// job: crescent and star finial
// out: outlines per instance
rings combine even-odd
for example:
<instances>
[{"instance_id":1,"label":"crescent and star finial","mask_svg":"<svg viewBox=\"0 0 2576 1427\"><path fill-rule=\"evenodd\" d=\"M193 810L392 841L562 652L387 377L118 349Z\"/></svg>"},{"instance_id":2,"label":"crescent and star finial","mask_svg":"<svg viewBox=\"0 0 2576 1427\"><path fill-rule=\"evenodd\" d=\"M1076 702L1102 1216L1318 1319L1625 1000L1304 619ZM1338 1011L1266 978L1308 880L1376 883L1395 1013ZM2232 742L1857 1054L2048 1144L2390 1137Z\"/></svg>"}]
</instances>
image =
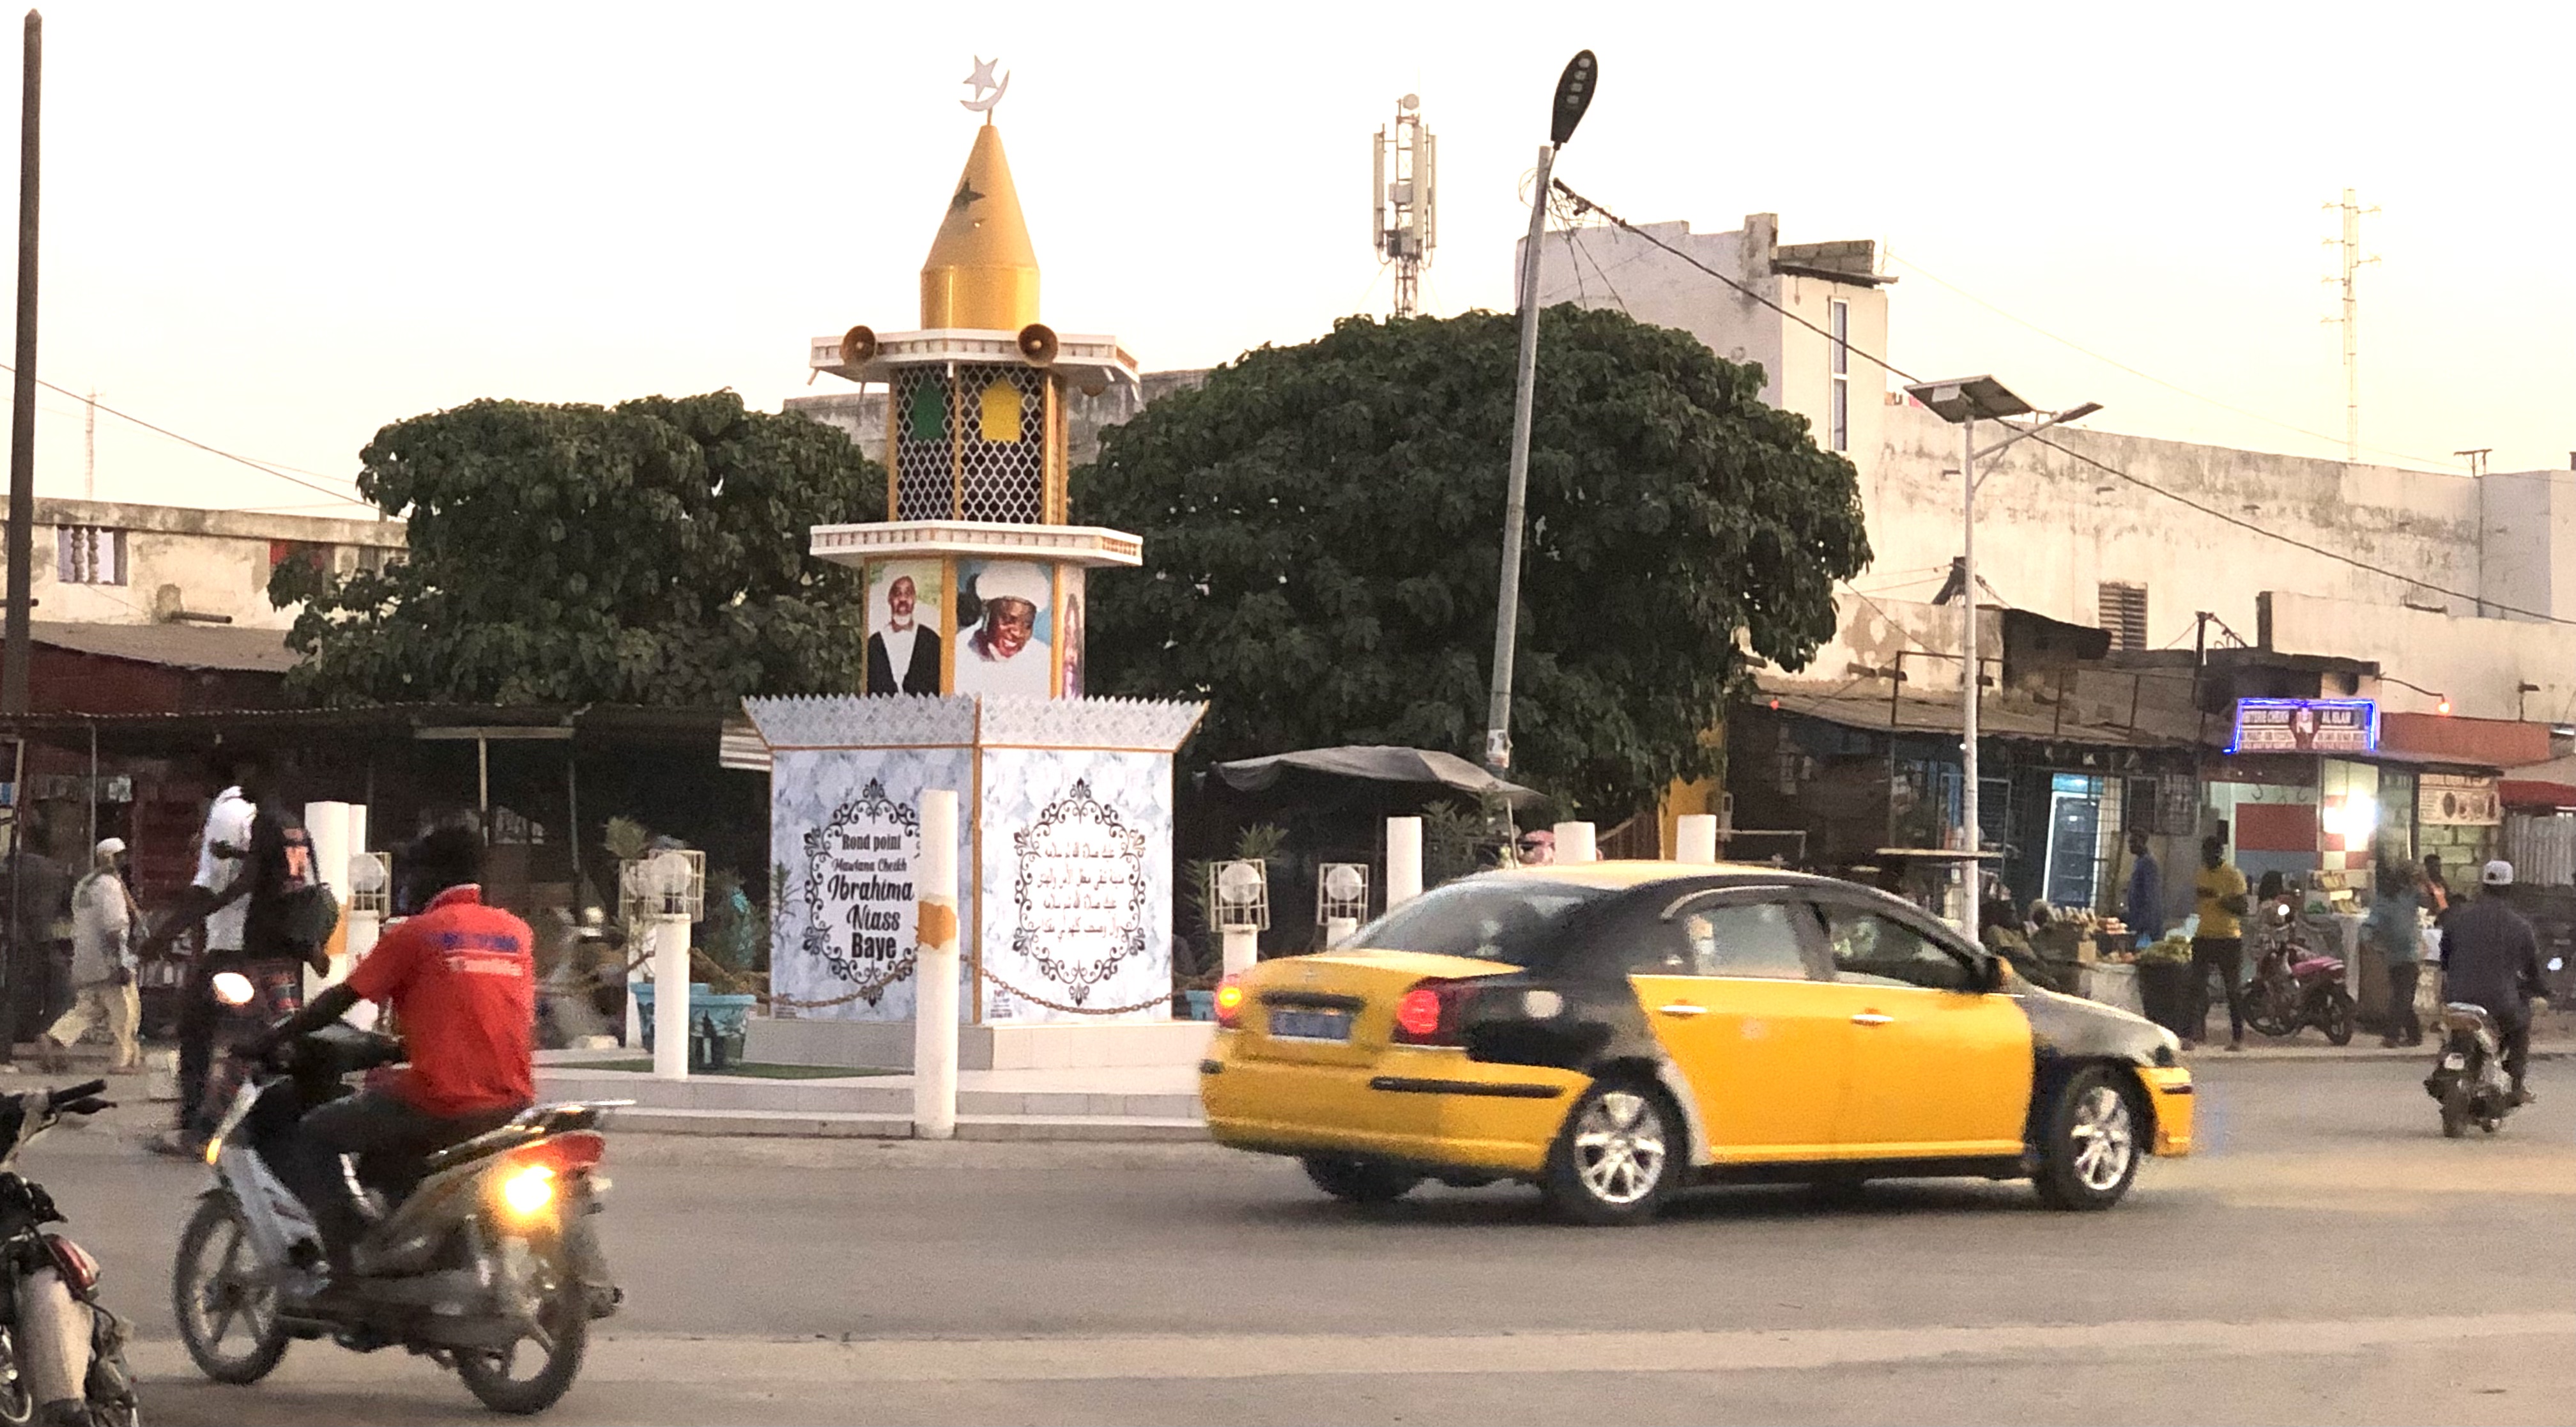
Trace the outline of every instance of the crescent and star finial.
<instances>
[{"instance_id":1,"label":"crescent and star finial","mask_svg":"<svg viewBox=\"0 0 2576 1427\"><path fill-rule=\"evenodd\" d=\"M976 97L959 101L963 107L971 111L985 114L989 120L991 112L1007 91L1011 75L1004 73L997 79L994 73L1000 59L988 60L976 55L974 59L974 71L963 82L976 90Z\"/></svg>"}]
</instances>

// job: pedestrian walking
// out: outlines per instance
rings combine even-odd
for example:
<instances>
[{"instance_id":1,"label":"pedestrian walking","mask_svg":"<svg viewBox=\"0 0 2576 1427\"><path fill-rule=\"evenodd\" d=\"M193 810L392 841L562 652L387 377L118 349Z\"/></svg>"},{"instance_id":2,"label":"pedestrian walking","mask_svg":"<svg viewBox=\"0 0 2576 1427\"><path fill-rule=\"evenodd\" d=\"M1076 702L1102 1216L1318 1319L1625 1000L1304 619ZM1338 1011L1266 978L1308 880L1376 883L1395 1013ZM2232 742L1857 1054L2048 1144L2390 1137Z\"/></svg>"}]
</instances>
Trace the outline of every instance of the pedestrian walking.
<instances>
[{"instance_id":1,"label":"pedestrian walking","mask_svg":"<svg viewBox=\"0 0 2576 1427\"><path fill-rule=\"evenodd\" d=\"M2386 971L2390 997L2388 1029L2380 1044L2386 1048L2421 1045L2423 1033L2415 1005L2422 961L2421 910L2425 885L2415 868L2402 863L2382 861L2376 872L2373 901L2361 929L2366 944L2380 959Z\"/></svg>"},{"instance_id":2,"label":"pedestrian walking","mask_svg":"<svg viewBox=\"0 0 2576 1427\"><path fill-rule=\"evenodd\" d=\"M140 1069L137 1029L140 1013L136 959L130 942L140 918L126 883L122 862L127 845L113 836L95 845L92 870L76 884L72 894L73 952L70 969L74 998L72 1006L41 1036L40 1049L46 1070L59 1074L68 1068L66 1052L94 1026L105 1026L112 1038L111 1073L127 1073Z\"/></svg>"},{"instance_id":3,"label":"pedestrian walking","mask_svg":"<svg viewBox=\"0 0 2576 1427\"><path fill-rule=\"evenodd\" d=\"M2161 868L2151 851L2147 834L2134 830L2128 836L2128 848L2133 860L2123 904L2123 921L2133 936L2133 946L2143 948L2163 938L2165 922Z\"/></svg>"},{"instance_id":4,"label":"pedestrian walking","mask_svg":"<svg viewBox=\"0 0 2576 1427\"><path fill-rule=\"evenodd\" d=\"M2241 980L2243 964L2243 918L2249 910L2247 881L2240 869L2226 861L2224 840L2212 834L2202 843L2202 866L2195 878L2196 909L2199 921L2192 945L2195 1014L2190 1019L2197 1035L2186 1041L2187 1048L2205 1037L2209 1008L2208 977L2214 973L2219 977L2228 1008L2231 1030L2230 1051L2242 1051L2245 1017L2245 998Z\"/></svg>"}]
</instances>

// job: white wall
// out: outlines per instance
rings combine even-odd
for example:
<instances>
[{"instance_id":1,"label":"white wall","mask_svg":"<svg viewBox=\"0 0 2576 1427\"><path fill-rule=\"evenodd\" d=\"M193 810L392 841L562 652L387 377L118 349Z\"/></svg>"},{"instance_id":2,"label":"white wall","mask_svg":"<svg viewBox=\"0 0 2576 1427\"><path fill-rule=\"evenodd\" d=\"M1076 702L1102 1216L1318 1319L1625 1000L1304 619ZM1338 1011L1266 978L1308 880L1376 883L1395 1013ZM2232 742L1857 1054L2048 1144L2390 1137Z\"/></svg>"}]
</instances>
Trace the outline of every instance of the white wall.
<instances>
[{"instance_id":1,"label":"white wall","mask_svg":"<svg viewBox=\"0 0 2576 1427\"><path fill-rule=\"evenodd\" d=\"M2576 712L2576 626L2503 618L2454 617L2409 609L2277 592L2272 597L2272 647L2287 653L2335 655L2378 661L2385 674L2448 696L2455 716L2559 722ZM2411 712L2435 712L2435 698L2383 680L2377 694L2386 708ZM2517 685L2525 681L2540 687L2517 700Z\"/></svg>"},{"instance_id":2,"label":"white wall","mask_svg":"<svg viewBox=\"0 0 2576 1427\"><path fill-rule=\"evenodd\" d=\"M34 518L32 588L37 620L92 623L151 623L177 608L198 615L225 616L238 627L282 629L291 625L301 606L275 609L266 598L274 540L329 547L336 571L356 569L364 549L383 559L403 549L404 524L39 498ZM61 583L57 578L57 529L65 524L124 532L127 549L123 584Z\"/></svg>"},{"instance_id":3,"label":"white wall","mask_svg":"<svg viewBox=\"0 0 2576 1427\"><path fill-rule=\"evenodd\" d=\"M1642 322L1689 331L1723 359L1762 366L1765 402L1807 417L1819 445L1828 444L1832 345L1824 335L1797 325L1643 238L1611 227L1585 227L1549 233L1542 247L1540 302L1622 310ZM1753 214L1738 231L1698 235L1685 221L1641 225L1642 230L1828 331L1830 301L1850 302L1850 343L1862 352L1885 352L1889 303L1884 288L1773 270L1779 252L1777 215ZM1888 379L1880 366L1854 354L1850 363L1850 457L1866 472L1884 444L1880 427Z\"/></svg>"}]
</instances>

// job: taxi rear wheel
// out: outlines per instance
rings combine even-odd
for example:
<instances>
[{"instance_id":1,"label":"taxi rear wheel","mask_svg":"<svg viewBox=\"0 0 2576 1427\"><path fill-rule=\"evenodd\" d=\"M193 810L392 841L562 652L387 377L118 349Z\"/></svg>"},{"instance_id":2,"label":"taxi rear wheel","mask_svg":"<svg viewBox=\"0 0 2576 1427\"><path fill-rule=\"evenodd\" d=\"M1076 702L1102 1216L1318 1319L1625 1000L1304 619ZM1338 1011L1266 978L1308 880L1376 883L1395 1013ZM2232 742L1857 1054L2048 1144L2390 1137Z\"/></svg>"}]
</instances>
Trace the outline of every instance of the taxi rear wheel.
<instances>
[{"instance_id":1,"label":"taxi rear wheel","mask_svg":"<svg viewBox=\"0 0 2576 1427\"><path fill-rule=\"evenodd\" d=\"M2104 1067L2086 1068L2068 1079L2055 1097L2045 1122L2035 1186L2042 1201L2050 1207L2069 1210L2102 1210L2119 1202L2133 1181L2143 1152L2138 1106Z\"/></svg>"},{"instance_id":2,"label":"taxi rear wheel","mask_svg":"<svg viewBox=\"0 0 2576 1427\"><path fill-rule=\"evenodd\" d=\"M1678 1171L1675 1157L1685 1149L1679 1121L1662 1093L1635 1083L1617 1080L1595 1083L1574 1106L1550 1154L1542 1180L1542 1190L1551 1211L1573 1223L1602 1226L1634 1225L1652 1220Z\"/></svg>"},{"instance_id":3,"label":"taxi rear wheel","mask_svg":"<svg viewBox=\"0 0 2576 1427\"><path fill-rule=\"evenodd\" d=\"M1301 1161L1306 1174L1319 1189L1338 1200L1358 1204L1385 1204L1397 1200L1421 1183L1422 1176L1367 1157L1347 1155L1307 1155Z\"/></svg>"}]
</instances>

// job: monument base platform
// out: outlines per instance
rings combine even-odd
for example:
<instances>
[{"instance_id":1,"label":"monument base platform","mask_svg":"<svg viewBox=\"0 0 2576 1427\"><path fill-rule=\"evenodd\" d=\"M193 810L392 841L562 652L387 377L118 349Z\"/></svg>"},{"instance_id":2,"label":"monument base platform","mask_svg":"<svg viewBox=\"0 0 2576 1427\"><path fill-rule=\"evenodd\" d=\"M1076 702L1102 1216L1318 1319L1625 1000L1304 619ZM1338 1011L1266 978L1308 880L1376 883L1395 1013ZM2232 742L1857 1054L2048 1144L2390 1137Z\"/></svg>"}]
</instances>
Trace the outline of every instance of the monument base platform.
<instances>
[{"instance_id":1,"label":"monument base platform","mask_svg":"<svg viewBox=\"0 0 2576 1427\"><path fill-rule=\"evenodd\" d=\"M968 1025L959 1030L959 1068L966 1071L1151 1066L1194 1066L1207 1054L1216 1026L1204 1020L1086 1024ZM912 1023L753 1018L749 1023L744 1057L753 1063L905 1070L912 1069L915 1029Z\"/></svg>"}]
</instances>

